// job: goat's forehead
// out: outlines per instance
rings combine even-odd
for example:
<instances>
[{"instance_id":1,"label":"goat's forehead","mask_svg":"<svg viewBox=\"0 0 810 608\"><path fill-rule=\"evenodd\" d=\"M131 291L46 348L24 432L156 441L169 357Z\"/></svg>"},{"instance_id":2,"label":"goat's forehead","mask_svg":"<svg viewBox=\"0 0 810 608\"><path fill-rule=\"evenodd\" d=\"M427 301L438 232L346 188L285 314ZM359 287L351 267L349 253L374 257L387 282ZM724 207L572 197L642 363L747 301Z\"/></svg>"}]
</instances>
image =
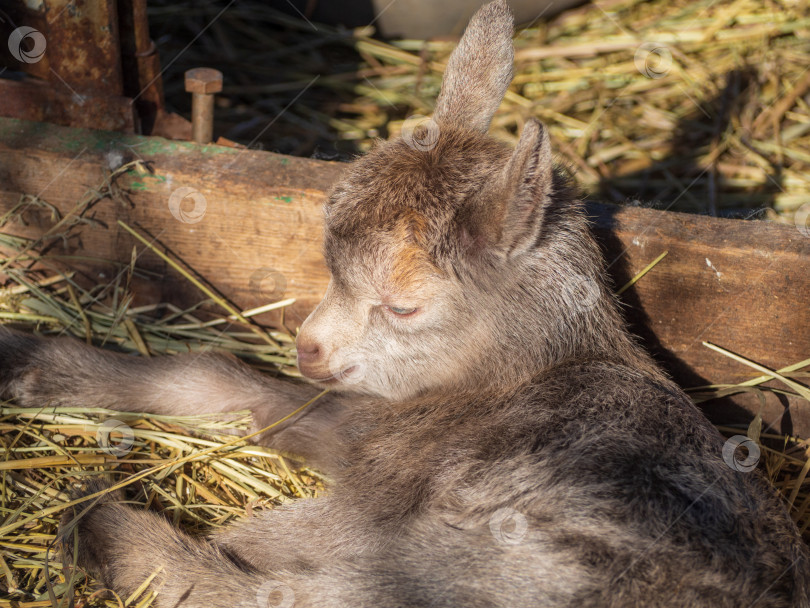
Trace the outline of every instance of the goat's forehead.
<instances>
[{"instance_id":1,"label":"goat's forehead","mask_svg":"<svg viewBox=\"0 0 810 608\"><path fill-rule=\"evenodd\" d=\"M436 148L429 150L414 149L402 140L386 142L353 165L334 189L327 205L327 222L335 231L352 232L361 227L383 227L399 223L403 210L410 209L422 215L429 224L437 225L453 215L459 206L482 186L504 162L506 151L504 145L476 134L464 132L452 132L440 135Z\"/></svg>"},{"instance_id":2,"label":"goat's forehead","mask_svg":"<svg viewBox=\"0 0 810 608\"><path fill-rule=\"evenodd\" d=\"M424 243L420 243L412 234L412 222L402 221L387 230L369 230L352 238L338 237L327 233L326 244L327 261L334 278L340 284L358 291L369 291L368 297L380 297L413 294L422 290L429 284L433 284L444 276L444 272L435 264Z\"/></svg>"},{"instance_id":3,"label":"goat's forehead","mask_svg":"<svg viewBox=\"0 0 810 608\"><path fill-rule=\"evenodd\" d=\"M361 175L345 181L334 192L328 210L327 225L335 231L344 234L351 234L382 231L402 235L411 231L423 232L430 225L436 225L447 219L458 205L459 199L465 195L459 186L453 187L445 181L430 175L421 168L391 172L381 169L373 180Z\"/></svg>"},{"instance_id":4,"label":"goat's forehead","mask_svg":"<svg viewBox=\"0 0 810 608\"><path fill-rule=\"evenodd\" d=\"M385 143L355 164L335 187L326 206L326 253L329 266L338 281L376 286L377 291L407 291L432 282L445 275L446 260L434 260L431 255L446 249L443 245L453 229L453 219L466 200L479 192L482 187L503 165L510 151L502 144L474 133L451 132L441 135L435 148L427 151L413 149L401 140Z\"/></svg>"}]
</instances>

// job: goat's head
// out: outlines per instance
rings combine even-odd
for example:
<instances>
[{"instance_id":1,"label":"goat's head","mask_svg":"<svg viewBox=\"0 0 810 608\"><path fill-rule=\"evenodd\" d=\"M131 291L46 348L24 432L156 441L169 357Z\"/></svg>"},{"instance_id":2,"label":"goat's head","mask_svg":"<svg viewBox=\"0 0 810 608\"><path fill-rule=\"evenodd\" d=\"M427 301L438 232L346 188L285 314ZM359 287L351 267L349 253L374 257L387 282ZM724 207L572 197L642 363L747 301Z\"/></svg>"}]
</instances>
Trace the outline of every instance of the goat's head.
<instances>
[{"instance_id":1,"label":"goat's head","mask_svg":"<svg viewBox=\"0 0 810 608\"><path fill-rule=\"evenodd\" d=\"M511 384L583 345L580 328L594 324L591 312L604 295L599 256L589 236L579 204L564 173L554 168L548 132L537 120L527 120L515 150L487 136L489 124L513 76L512 16L504 0L495 1L478 10L449 61L433 118L402 137L381 144L353 165L332 192L325 206L325 257L333 278L321 303L304 323L298 338L299 367L305 376L328 386L400 400L439 388L470 387L487 375L489 384Z\"/></svg>"}]
</instances>

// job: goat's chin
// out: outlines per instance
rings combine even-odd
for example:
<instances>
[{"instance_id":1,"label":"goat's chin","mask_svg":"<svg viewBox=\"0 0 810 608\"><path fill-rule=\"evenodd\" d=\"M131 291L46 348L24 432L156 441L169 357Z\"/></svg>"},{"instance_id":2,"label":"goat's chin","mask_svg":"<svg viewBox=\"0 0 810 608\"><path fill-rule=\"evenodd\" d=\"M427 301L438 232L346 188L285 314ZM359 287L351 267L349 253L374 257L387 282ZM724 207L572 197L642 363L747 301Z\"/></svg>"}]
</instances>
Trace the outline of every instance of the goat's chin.
<instances>
[{"instance_id":1,"label":"goat's chin","mask_svg":"<svg viewBox=\"0 0 810 608\"><path fill-rule=\"evenodd\" d=\"M313 385L323 389L327 389L334 393L338 393L342 395L358 395L388 399L388 391L384 390L380 390L363 382L353 381L343 379L339 376L335 376L323 379L302 376L306 381Z\"/></svg>"},{"instance_id":2,"label":"goat's chin","mask_svg":"<svg viewBox=\"0 0 810 608\"><path fill-rule=\"evenodd\" d=\"M374 377L370 370L361 368L357 369L350 368L335 375L320 377L315 373L309 375L302 373L302 377L309 383L323 389L328 389L332 392L344 395L355 395L374 398L384 401L396 402L410 400L424 395L431 390L413 378L399 378L395 379Z\"/></svg>"},{"instance_id":3,"label":"goat's chin","mask_svg":"<svg viewBox=\"0 0 810 608\"><path fill-rule=\"evenodd\" d=\"M406 401L414 398L421 394L420 390L416 390L411 386L408 387L379 384L371 382L351 383L334 382L327 386L321 383L317 383L324 388L328 388L334 392L346 395L355 395L369 397L387 402L397 402Z\"/></svg>"}]
</instances>

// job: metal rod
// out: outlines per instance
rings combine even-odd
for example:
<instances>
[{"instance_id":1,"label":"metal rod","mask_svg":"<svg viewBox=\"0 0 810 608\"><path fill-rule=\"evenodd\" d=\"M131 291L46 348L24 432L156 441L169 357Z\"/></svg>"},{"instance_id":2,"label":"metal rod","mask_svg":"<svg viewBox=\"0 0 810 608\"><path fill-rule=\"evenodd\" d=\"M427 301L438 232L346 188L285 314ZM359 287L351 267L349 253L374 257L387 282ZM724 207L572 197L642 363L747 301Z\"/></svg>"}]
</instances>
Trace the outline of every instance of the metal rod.
<instances>
[{"instance_id":1,"label":"metal rod","mask_svg":"<svg viewBox=\"0 0 810 608\"><path fill-rule=\"evenodd\" d=\"M185 72L185 89L192 94L192 140L201 144L211 143L213 136L214 102L214 94L222 90L223 74L217 70L209 68L196 68Z\"/></svg>"}]
</instances>

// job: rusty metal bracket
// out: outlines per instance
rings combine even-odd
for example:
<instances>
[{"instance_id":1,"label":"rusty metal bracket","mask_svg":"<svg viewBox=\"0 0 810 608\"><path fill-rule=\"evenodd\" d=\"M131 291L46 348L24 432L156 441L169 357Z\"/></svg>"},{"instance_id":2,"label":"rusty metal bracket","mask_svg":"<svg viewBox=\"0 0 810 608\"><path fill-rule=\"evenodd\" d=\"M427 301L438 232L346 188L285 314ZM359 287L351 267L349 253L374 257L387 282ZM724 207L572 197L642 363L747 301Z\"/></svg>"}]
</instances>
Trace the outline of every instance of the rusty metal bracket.
<instances>
[{"instance_id":1,"label":"rusty metal bracket","mask_svg":"<svg viewBox=\"0 0 810 608\"><path fill-rule=\"evenodd\" d=\"M130 133L167 135L174 138L187 139L191 136L191 124L181 117L167 113L165 109L159 57L154 42L150 39L145 0L10 0L0 14L0 116L55 123L60 125L122 131Z\"/></svg>"}]
</instances>

